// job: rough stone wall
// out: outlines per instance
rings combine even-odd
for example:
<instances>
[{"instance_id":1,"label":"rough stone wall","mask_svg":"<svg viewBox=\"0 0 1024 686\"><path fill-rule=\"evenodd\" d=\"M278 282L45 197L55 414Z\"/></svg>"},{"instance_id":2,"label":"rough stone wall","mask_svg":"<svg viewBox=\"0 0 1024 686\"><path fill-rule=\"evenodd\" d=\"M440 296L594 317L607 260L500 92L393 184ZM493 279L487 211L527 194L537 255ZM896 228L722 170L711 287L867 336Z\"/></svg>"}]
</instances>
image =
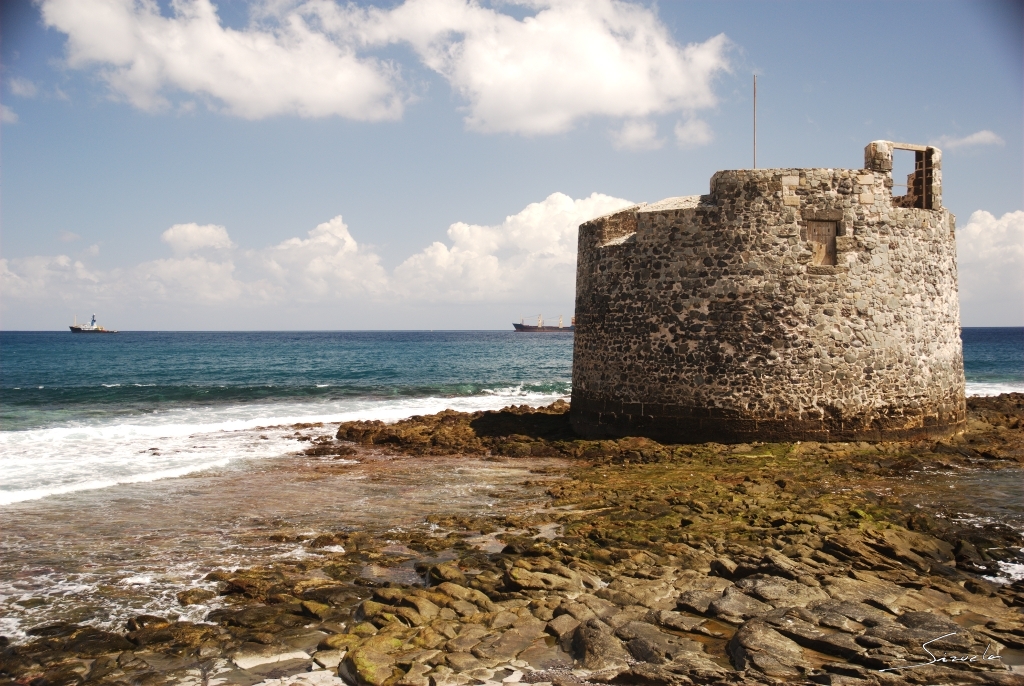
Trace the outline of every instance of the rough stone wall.
<instances>
[{"instance_id":1,"label":"rough stone wall","mask_svg":"<svg viewBox=\"0 0 1024 686\"><path fill-rule=\"evenodd\" d=\"M966 412L955 259L954 217L941 206L941 154L932 148L934 210L897 207L891 194L892 143L877 140L865 149L866 169L789 169L722 171L711 177L711 193L636 206L580 225L572 404L573 426L585 436L645 435L671 441L827 440L878 440L943 435L962 429ZM819 242L832 230L836 233L831 249Z\"/></svg>"}]
</instances>

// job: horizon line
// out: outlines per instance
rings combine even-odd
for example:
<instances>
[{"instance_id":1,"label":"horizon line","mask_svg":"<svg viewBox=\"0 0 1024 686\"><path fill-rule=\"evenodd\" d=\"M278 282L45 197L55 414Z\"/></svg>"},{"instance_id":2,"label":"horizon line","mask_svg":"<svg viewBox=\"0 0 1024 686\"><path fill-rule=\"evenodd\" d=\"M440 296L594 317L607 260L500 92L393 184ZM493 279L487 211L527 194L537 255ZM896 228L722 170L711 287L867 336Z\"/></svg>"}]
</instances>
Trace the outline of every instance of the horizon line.
<instances>
[{"instance_id":1,"label":"horizon line","mask_svg":"<svg viewBox=\"0 0 1024 686\"><path fill-rule=\"evenodd\" d=\"M179 329L131 329L117 330L116 333L386 333L422 333L469 332L506 333L561 333L557 331L533 332L519 332L513 329L476 329L468 328L466 329ZM64 329L0 329L0 333L72 333ZM1024 329L1024 324L1018 325L988 325L960 326L961 329ZM569 327L565 327L564 333L574 333Z\"/></svg>"}]
</instances>

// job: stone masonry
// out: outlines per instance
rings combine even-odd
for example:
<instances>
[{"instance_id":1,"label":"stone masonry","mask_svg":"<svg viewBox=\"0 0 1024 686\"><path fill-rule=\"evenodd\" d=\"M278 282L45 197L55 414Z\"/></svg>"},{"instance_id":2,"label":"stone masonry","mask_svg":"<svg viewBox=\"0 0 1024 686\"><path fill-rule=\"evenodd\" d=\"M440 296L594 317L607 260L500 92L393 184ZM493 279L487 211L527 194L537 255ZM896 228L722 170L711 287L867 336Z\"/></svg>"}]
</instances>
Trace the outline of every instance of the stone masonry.
<instances>
[{"instance_id":1,"label":"stone masonry","mask_svg":"<svg viewBox=\"0 0 1024 686\"><path fill-rule=\"evenodd\" d=\"M573 428L586 437L644 435L664 441L898 440L947 435L963 429L966 410L957 285L954 218L941 204L941 153L937 148L876 141L865 148L865 169L770 169L721 171L712 176L709 195L672 198L653 204L640 204L580 225L572 402ZM918 161L905 196L893 197L892 158L894 148L913 150Z\"/></svg>"}]
</instances>

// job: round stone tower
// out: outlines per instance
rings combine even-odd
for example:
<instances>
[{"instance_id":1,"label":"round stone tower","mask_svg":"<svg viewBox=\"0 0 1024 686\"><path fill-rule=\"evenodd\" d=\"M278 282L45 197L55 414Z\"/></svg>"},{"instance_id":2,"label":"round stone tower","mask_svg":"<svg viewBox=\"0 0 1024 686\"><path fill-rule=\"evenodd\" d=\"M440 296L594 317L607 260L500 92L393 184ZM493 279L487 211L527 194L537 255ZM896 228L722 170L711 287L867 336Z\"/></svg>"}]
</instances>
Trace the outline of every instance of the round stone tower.
<instances>
[{"instance_id":1,"label":"round stone tower","mask_svg":"<svg viewBox=\"0 0 1024 686\"><path fill-rule=\"evenodd\" d=\"M932 147L875 141L865 148L865 169L788 169L721 171L712 176L710 193L635 206L580 225L571 418L576 431L587 437L641 435L672 442L895 440L948 435L963 428L966 410L957 288L954 218L941 204L941 151ZM893 197L892 150L913 150L917 163L904 195Z\"/></svg>"}]
</instances>

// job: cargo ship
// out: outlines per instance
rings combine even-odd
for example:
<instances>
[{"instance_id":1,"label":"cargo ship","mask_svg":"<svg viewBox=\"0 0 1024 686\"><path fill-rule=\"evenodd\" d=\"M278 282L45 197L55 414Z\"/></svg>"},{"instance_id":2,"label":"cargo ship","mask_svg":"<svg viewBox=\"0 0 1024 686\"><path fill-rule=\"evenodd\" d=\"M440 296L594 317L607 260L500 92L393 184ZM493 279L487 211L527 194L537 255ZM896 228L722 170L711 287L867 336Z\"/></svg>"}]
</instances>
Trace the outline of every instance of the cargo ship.
<instances>
[{"instance_id":1,"label":"cargo ship","mask_svg":"<svg viewBox=\"0 0 1024 686\"><path fill-rule=\"evenodd\" d=\"M90 323L81 325L77 324L77 315L75 318L75 322L69 327L72 333L118 333L118 330L109 330L96 323L96 316L94 313Z\"/></svg>"},{"instance_id":2,"label":"cargo ship","mask_svg":"<svg viewBox=\"0 0 1024 686\"><path fill-rule=\"evenodd\" d=\"M522 317L520 323L512 323L516 332L574 332L575 328L575 318L571 317L571 324L567 327L563 326L563 319L560 314L557 326L545 326L542 315L537 315L537 325L526 325Z\"/></svg>"}]
</instances>

